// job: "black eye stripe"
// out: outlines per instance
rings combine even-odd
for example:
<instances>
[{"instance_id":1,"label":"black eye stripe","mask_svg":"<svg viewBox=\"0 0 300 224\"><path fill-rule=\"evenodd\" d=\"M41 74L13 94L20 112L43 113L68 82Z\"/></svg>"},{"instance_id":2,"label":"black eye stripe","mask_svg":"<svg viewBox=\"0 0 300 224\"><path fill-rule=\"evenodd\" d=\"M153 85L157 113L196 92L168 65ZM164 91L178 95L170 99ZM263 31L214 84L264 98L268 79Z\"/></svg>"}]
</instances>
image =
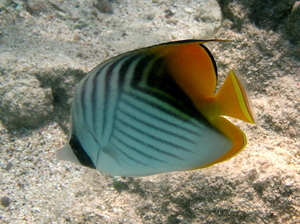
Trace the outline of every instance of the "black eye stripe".
<instances>
[{"instance_id":1,"label":"black eye stripe","mask_svg":"<svg viewBox=\"0 0 300 224\"><path fill-rule=\"evenodd\" d=\"M96 169L96 167L91 159L82 146L76 135L72 135L70 139L69 144L71 147L75 155L80 163L84 166L85 166Z\"/></svg>"}]
</instances>

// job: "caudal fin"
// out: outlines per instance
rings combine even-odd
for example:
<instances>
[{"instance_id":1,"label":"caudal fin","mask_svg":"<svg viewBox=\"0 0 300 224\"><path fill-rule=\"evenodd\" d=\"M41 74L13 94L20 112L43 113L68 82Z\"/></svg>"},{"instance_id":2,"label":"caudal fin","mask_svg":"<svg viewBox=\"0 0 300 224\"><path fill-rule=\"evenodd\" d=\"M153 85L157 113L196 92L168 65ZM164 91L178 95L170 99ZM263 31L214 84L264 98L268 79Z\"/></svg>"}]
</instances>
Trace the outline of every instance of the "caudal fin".
<instances>
[{"instance_id":1,"label":"caudal fin","mask_svg":"<svg viewBox=\"0 0 300 224\"><path fill-rule=\"evenodd\" d=\"M221 115L228 116L242 120L251 123L255 123L255 118L253 113L251 110L251 105L248 99L246 91L240 79L232 69L228 75L223 85L216 95L215 98L219 107L219 111Z\"/></svg>"}]
</instances>

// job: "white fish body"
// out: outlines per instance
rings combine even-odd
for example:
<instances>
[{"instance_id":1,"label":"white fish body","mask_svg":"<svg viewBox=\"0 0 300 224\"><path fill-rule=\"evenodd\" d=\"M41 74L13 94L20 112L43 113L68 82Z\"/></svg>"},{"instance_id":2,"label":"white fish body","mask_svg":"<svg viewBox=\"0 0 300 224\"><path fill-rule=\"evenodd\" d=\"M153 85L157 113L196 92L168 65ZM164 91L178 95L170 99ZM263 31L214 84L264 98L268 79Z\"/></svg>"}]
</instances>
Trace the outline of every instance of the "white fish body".
<instances>
[{"instance_id":1,"label":"white fish body","mask_svg":"<svg viewBox=\"0 0 300 224\"><path fill-rule=\"evenodd\" d=\"M145 48L120 55L101 64L89 73L77 86L72 106L72 128L69 139L69 143L62 149L71 153L74 162L77 158L82 165L97 169L105 173L118 176L144 176L167 172L190 170L212 163L230 151L233 146L232 140L213 125L196 107L190 98L176 82L165 65L164 56L149 52Z\"/></svg>"}]
</instances>

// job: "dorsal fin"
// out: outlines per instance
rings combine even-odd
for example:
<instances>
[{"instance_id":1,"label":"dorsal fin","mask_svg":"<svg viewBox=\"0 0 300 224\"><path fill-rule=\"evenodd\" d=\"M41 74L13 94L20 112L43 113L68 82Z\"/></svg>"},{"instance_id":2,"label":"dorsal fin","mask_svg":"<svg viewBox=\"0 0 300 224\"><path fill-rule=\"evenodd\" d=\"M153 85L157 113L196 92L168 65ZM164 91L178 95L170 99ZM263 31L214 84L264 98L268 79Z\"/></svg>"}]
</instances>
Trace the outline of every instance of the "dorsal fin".
<instances>
[{"instance_id":1,"label":"dorsal fin","mask_svg":"<svg viewBox=\"0 0 300 224\"><path fill-rule=\"evenodd\" d=\"M217 79L217 70L215 61L212 55L208 49L201 44L212 41L223 41L221 40L187 40L185 41L172 42L155 46L156 47L149 48L147 53L151 53L155 54L159 57L162 57L169 73L176 82L181 88L191 99L196 101L200 97L210 97L215 94Z\"/></svg>"}]
</instances>

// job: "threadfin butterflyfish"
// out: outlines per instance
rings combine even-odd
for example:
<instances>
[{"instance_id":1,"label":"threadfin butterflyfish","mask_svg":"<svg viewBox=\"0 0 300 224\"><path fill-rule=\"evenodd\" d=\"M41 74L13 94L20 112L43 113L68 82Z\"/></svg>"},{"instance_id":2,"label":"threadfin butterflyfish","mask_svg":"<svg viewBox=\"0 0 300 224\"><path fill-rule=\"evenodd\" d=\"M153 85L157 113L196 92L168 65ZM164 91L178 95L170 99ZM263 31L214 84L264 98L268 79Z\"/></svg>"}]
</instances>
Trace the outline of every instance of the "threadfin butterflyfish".
<instances>
[{"instance_id":1,"label":"threadfin butterflyfish","mask_svg":"<svg viewBox=\"0 0 300 224\"><path fill-rule=\"evenodd\" d=\"M234 71L230 71L220 90L216 94L217 78L217 69L215 61L211 53L203 44L207 42L220 40L184 40L161 44L131 51L112 58L95 67L77 86L72 104L71 115L71 128L68 144L61 149L59 153L63 159L70 160L111 175L120 176L145 176L168 172L192 170L207 167L226 160L236 155L245 147L247 142L245 133L223 116L229 116L251 123L255 123L246 92L239 78Z\"/></svg>"}]
</instances>

